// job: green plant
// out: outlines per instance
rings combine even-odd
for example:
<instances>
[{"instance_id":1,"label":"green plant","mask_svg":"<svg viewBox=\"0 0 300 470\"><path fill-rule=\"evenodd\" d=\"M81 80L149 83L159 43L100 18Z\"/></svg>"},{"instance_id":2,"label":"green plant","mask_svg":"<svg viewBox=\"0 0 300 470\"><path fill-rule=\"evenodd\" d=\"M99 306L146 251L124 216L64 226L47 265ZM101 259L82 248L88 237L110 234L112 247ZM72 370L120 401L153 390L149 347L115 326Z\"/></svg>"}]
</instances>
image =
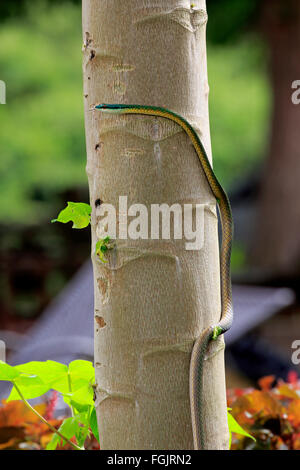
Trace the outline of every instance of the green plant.
<instances>
[{"instance_id":1,"label":"green plant","mask_svg":"<svg viewBox=\"0 0 300 470\"><path fill-rule=\"evenodd\" d=\"M53 433L52 439L47 446L47 450L55 450L58 445L67 443L77 450L84 450L84 442L91 432L99 443L96 413L93 399L94 395L95 377L94 367L91 362L82 360L74 360L69 366L53 361L47 361L43 362L35 361L13 367L0 360L0 380L12 382L13 388L6 402L21 400ZM65 418L58 430L48 421L30 404L28 400L39 397L52 390L61 393L65 402L71 409L71 417ZM243 429L229 412L231 408L228 408L228 422L231 444L231 434L235 433L256 440ZM76 443L70 440L75 437Z\"/></svg>"},{"instance_id":2,"label":"green plant","mask_svg":"<svg viewBox=\"0 0 300 470\"><path fill-rule=\"evenodd\" d=\"M72 228L80 229L86 227L90 224L91 212L91 206L85 203L81 203L67 202L67 207L61 211L56 219L51 220L52 223L56 222L67 223L71 221L73 222Z\"/></svg>"},{"instance_id":3,"label":"green plant","mask_svg":"<svg viewBox=\"0 0 300 470\"><path fill-rule=\"evenodd\" d=\"M95 252L102 262L106 263L107 261L104 257L104 255L108 250L112 248L112 246L109 235L103 239L99 239L96 244Z\"/></svg>"},{"instance_id":4,"label":"green plant","mask_svg":"<svg viewBox=\"0 0 300 470\"><path fill-rule=\"evenodd\" d=\"M91 362L82 360L74 360L69 366L53 361L47 361L43 362L35 361L13 367L0 360L0 380L12 382L13 388L6 402L21 400L53 433L52 438L47 445L46 450L55 450L58 445L63 445L67 443L77 450L84 450L84 443L91 432L99 443L96 413L93 399L94 395L95 377L94 367ZM58 430L30 404L28 400L39 397L51 390L61 393L65 402L71 408L71 416L64 419ZM230 435L230 445L232 438L232 433L247 437L255 441L255 438L243 429L229 412L231 408L228 408L228 424ZM76 438L76 443L70 440Z\"/></svg>"},{"instance_id":5,"label":"green plant","mask_svg":"<svg viewBox=\"0 0 300 470\"><path fill-rule=\"evenodd\" d=\"M87 438L92 433L99 442L99 439L95 407L93 399L94 395L95 373L94 368L91 362L83 360L76 360L71 362L68 366L54 361L37 361L15 366L11 366L0 360L0 380L12 382L13 387L7 401L22 400L26 406L45 424L46 424L53 433L52 439L47 446L47 450L55 450L59 445L67 443L77 450L84 450L84 444ZM54 390L58 392L62 395L65 402L70 408L72 415L64 420L58 430L30 404L28 400L39 397L50 391ZM71 439L75 439L74 443Z\"/></svg>"},{"instance_id":6,"label":"green plant","mask_svg":"<svg viewBox=\"0 0 300 470\"><path fill-rule=\"evenodd\" d=\"M230 412L232 408L228 408L227 411L228 425L230 438L229 439L229 448L231 448L232 438L232 433L233 433L250 438L254 441L256 441L256 439L243 429L231 414Z\"/></svg>"},{"instance_id":7,"label":"green plant","mask_svg":"<svg viewBox=\"0 0 300 470\"><path fill-rule=\"evenodd\" d=\"M52 223L57 222L66 223L73 222L72 228L79 229L87 227L90 223L91 215L92 210L90 204L82 203L68 202L66 208L61 211L56 219L51 220ZM108 250L113 248L114 245L111 240L109 236L108 236L103 239L99 239L96 243L95 249L95 253L104 264L108 261L104 257L104 255Z\"/></svg>"}]
</instances>

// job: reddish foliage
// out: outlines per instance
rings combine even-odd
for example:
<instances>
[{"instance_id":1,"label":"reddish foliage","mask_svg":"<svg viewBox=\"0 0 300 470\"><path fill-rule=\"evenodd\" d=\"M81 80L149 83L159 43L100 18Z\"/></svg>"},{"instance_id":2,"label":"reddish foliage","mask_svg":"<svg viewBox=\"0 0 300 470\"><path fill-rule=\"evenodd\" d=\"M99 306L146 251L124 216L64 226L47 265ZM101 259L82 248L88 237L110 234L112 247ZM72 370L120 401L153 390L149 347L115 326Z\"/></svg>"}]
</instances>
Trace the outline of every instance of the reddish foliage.
<instances>
[{"instance_id":1,"label":"reddish foliage","mask_svg":"<svg viewBox=\"0 0 300 470\"><path fill-rule=\"evenodd\" d=\"M0 408L0 450L4 449L15 450L40 450L45 449L53 434L47 425L42 422L32 411L28 409L22 401L14 401L6 403L4 400ZM53 394L47 403L35 406L35 408L42 416L46 417L47 421L57 429L62 424L64 417L57 419L53 419L53 413L57 399L57 394ZM89 450L99 450L99 445L95 439L91 438L86 441L85 448ZM72 450L71 445L65 445L63 450Z\"/></svg>"},{"instance_id":2,"label":"reddish foliage","mask_svg":"<svg viewBox=\"0 0 300 470\"><path fill-rule=\"evenodd\" d=\"M54 414L54 413L58 398L58 392L54 390L53 390L51 394L50 398L47 405L46 411L44 417L47 420L52 419Z\"/></svg>"},{"instance_id":3,"label":"reddish foliage","mask_svg":"<svg viewBox=\"0 0 300 470\"><path fill-rule=\"evenodd\" d=\"M232 409L231 413L244 430L256 438L256 443L248 438L234 434L232 444L232 450L249 449L279 450L283 449L300 450L300 381L295 373L290 373L287 382L279 381L274 387L274 376L268 376L263 378L259 381L260 391L252 388L228 390L228 406ZM0 449L44 449L51 438L52 434L48 427L20 401L4 403L0 407ZM58 396L54 392L46 404L37 405L36 409L49 420L52 425L58 428L64 419L53 419L53 414ZM88 449L99 450L99 445L94 438L87 441L85 447ZM64 449L71 450L70 446L65 445Z\"/></svg>"},{"instance_id":4,"label":"reddish foliage","mask_svg":"<svg viewBox=\"0 0 300 470\"><path fill-rule=\"evenodd\" d=\"M262 378L258 381L259 386L261 389L262 390L270 390L273 383L274 383L275 379L276 378L272 375L268 376L266 376Z\"/></svg>"},{"instance_id":5,"label":"reddish foliage","mask_svg":"<svg viewBox=\"0 0 300 470\"><path fill-rule=\"evenodd\" d=\"M42 442L44 440L51 439L52 434L48 427L31 411L26 407L22 401L14 401L6 403L4 400L0 409L0 449L43 449ZM46 410L46 404L36 405L35 409L42 415L44 415ZM59 427L63 419L57 420L53 420L48 421L55 427Z\"/></svg>"},{"instance_id":6,"label":"reddish foliage","mask_svg":"<svg viewBox=\"0 0 300 470\"><path fill-rule=\"evenodd\" d=\"M285 449L300 450L300 381L296 373L289 373L288 382L279 381L274 386L275 378L272 376L263 377L259 382L260 390L250 389L240 390L228 390L228 406L232 409L231 413L241 426L250 434L256 438L256 442L251 441L248 437L233 435L232 450L249 449L254 449L277 450Z\"/></svg>"},{"instance_id":7,"label":"reddish foliage","mask_svg":"<svg viewBox=\"0 0 300 470\"><path fill-rule=\"evenodd\" d=\"M289 371L288 375L287 382L291 384L296 384L298 380L298 376L297 372L293 371Z\"/></svg>"}]
</instances>

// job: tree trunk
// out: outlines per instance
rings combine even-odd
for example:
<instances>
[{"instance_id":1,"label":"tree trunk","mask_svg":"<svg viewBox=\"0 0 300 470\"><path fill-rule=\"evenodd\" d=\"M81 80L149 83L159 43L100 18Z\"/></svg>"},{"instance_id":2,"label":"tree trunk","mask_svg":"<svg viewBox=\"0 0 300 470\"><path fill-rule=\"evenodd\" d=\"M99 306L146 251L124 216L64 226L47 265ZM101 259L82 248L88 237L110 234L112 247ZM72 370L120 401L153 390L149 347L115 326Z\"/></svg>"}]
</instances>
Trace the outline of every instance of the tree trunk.
<instances>
[{"instance_id":1,"label":"tree trunk","mask_svg":"<svg viewBox=\"0 0 300 470\"><path fill-rule=\"evenodd\" d=\"M271 79L274 97L274 104L269 155L265 169L261 192L257 227L252 254L252 263L264 270L273 277L300 275L300 240L299 236L300 218L299 186L300 178L300 147L299 143L300 115L300 107L292 103L292 85L295 80L300 79L300 63L299 58L300 36L300 2L296 0L264 0L261 18L261 26L269 45Z\"/></svg>"},{"instance_id":2,"label":"tree trunk","mask_svg":"<svg viewBox=\"0 0 300 470\"><path fill-rule=\"evenodd\" d=\"M95 293L95 337L96 405L102 449L193 449L189 397L189 363L193 343L203 329L219 320L220 310L219 258L215 202L190 141L177 125L165 119L145 116L104 115L92 107L99 103L114 103L141 104L165 107L186 117L196 128L209 154L210 146L206 52L206 12L204 0L197 0L194 8L185 0L147 0L83 0L83 10L85 119L88 161L87 165L92 213L92 251ZM103 264L93 253L103 223L99 214L99 201L109 203L118 209L119 196L128 196L128 207L135 203L144 204L150 213L150 204L198 203L204 206L203 230L204 244L200 251L186 251L185 240L134 240L117 238L115 247L108 255L109 263ZM204 370L204 425L208 448L225 449L228 443L224 370L224 343L220 338L209 350ZM127 228L122 214L118 213L120 226Z\"/></svg>"}]
</instances>

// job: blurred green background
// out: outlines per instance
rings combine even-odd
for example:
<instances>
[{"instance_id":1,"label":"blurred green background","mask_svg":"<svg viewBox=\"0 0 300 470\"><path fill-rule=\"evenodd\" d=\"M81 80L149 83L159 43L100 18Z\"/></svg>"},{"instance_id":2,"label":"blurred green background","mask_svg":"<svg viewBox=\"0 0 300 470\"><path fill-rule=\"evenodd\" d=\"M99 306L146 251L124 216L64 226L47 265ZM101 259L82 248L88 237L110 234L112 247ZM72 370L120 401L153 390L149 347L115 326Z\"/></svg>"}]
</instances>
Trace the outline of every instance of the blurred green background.
<instances>
[{"instance_id":1,"label":"blurred green background","mask_svg":"<svg viewBox=\"0 0 300 470\"><path fill-rule=\"evenodd\" d=\"M0 106L0 179L0 222L30 224L47 220L56 215L58 207L57 194L80 185L86 186L85 163L85 147L83 113L81 55L81 5L64 2L50 5L38 1L24 8L22 16L10 16L1 24L0 35L1 50L0 59L0 78L7 83L7 106ZM266 134L268 130L270 101L265 64L265 49L256 34L243 35L242 40L228 42L219 44L220 39L213 29L209 35L208 64L210 90L210 109L211 131L215 170L227 189L260 163L265 153Z\"/></svg>"},{"instance_id":2,"label":"blurred green background","mask_svg":"<svg viewBox=\"0 0 300 470\"><path fill-rule=\"evenodd\" d=\"M86 185L85 166L85 149L83 117L81 57L81 14L79 6L69 5L59 5L48 7L37 2L39 6L33 5L28 9L26 16L10 19L1 25L0 36L1 46L0 63L1 79L7 83L7 106L0 106L0 150L1 154L0 221L31 224L48 219L55 214L57 207L56 195L59 191L79 185Z\"/></svg>"},{"instance_id":3,"label":"blurred green background","mask_svg":"<svg viewBox=\"0 0 300 470\"><path fill-rule=\"evenodd\" d=\"M83 111L81 54L81 1L40 1L30 2L12 0L0 3L0 78L7 84L7 104L0 107L0 256L3 269L0 279L0 327L24 329L58 292L76 270L89 255L89 231L71 231L69 227L48 224L68 200L88 202L88 189L85 171L86 160ZM256 10L256 1L216 0L208 3L208 66L210 89L210 122L215 171L227 190L237 185L261 164L266 151L271 102L266 67L266 51L263 42L250 26ZM245 260L243 246L235 246L233 256L233 268L241 268Z\"/></svg>"}]
</instances>

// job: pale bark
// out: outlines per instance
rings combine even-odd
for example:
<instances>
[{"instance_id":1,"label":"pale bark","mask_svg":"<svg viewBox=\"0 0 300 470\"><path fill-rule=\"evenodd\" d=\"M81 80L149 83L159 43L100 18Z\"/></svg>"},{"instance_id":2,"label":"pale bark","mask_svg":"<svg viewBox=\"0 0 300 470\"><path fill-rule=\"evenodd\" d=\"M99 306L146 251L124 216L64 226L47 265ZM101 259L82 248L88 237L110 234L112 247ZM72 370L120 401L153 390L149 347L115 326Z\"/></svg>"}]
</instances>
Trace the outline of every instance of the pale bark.
<instances>
[{"instance_id":1,"label":"pale bark","mask_svg":"<svg viewBox=\"0 0 300 470\"><path fill-rule=\"evenodd\" d=\"M207 150L211 156L208 111L208 94L206 52L206 12L204 0L196 0L194 10L186 0L87 0L83 2L84 74L85 116L88 162L87 167L92 208L92 254L94 250L100 223L94 203L98 200L118 206L119 196L128 195L128 206L135 203L145 204L149 210L152 203L204 203L204 245L200 251L185 251L184 240L116 240L116 247L109 255L109 263L103 264L93 256L95 287L95 361L97 388L96 404L102 449L192 449L192 436L188 387L190 354L194 340L205 327L218 321L220 314L219 258L215 201L208 186L191 143L178 126L164 119L151 117L104 115L91 109L97 103L135 103L165 107L185 116L196 128ZM209 352L204 371L205 407L205 429L209 448L224 449L228 446L224 369L224 343L220 339Z\"/></svg>"}]
</instances>

